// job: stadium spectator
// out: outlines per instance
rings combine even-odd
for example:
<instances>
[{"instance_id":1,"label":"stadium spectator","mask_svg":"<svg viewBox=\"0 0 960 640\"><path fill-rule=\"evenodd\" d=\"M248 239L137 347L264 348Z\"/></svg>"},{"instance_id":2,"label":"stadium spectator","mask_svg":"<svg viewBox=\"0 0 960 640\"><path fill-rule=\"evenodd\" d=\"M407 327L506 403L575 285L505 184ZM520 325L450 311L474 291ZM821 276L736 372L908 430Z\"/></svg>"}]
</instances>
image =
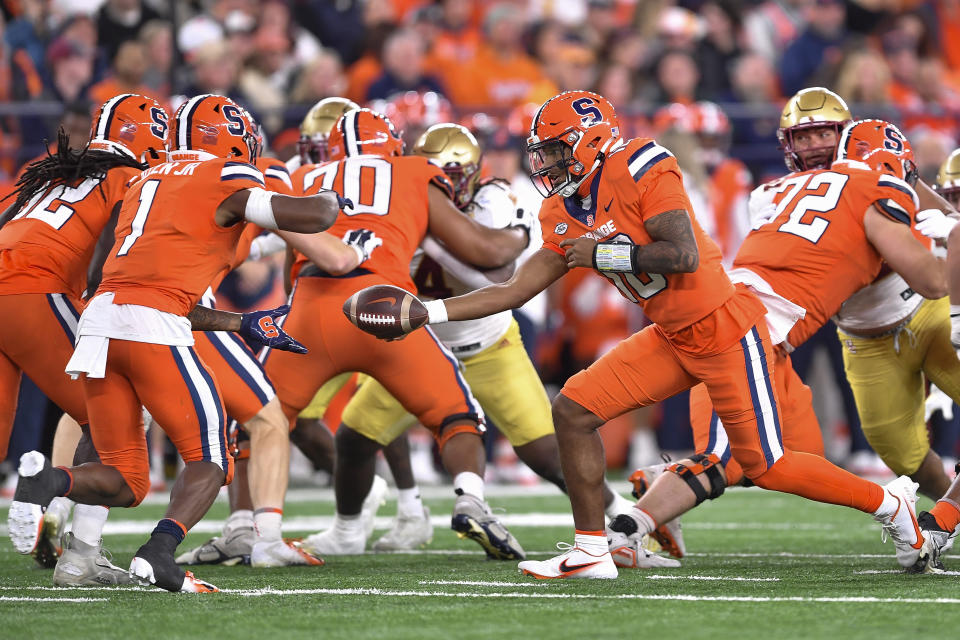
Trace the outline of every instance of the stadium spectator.
<instances>
[{"instance_id":1,"label":"stadium spectator","mask_svg":"<svg viewBox=\"0 0 960 640\"><path fill-rule=\"evenodd\" d=\"M673 102L686 104L692 102L696 99L697 88L700 78L700 73L692 54L683 50L672 50L665 53L656 64L656 76L658 85L658 91L656 95L656 103L669 103Z\"/></svg>"},{"instance_id":2,"label":"stadium spectator","mask_svg":"<svg viewBox=\"0 0 960 640\"><path fill-rule=\"evenodd\" d=\"M173 61L173 30L169 23L158 20L147 23L140 32L139 41L147 54L146 59L146 67L143 77L143 83L156 95L170 96L170 72Z\"/></svg>"},{"instance_id":3,"label":"stadium spectator","mask_svg":"<svg viewBox=\"0 0 960 640\"><path fill-rule=\"evenodd\" d=\"M168 97L159 95L150 88L145 85L143 81L147 68L146 52L139 40L128 40L121 44L113 61L112 70L108 76L90 88L90 97L94 103L103 104L116 95L126 93L136 93L156 98L161 104L167 101Z\"/></svg>"},{"instance_id":4,"label":"stadium spectator","mask_svg":"<svg viewBox=\"0 0 960 640\"><path fill-rule=\"evenodd\" d=\"M776 65L787 46L796 39L806 26L806 17L805 10L814 0L767 0L748 12L743 20L746 37L750 50L764 57L769 63Z\"/></svg>"},{"instance_id":5,"label":"stadium spectator","mask_svg":"<svg viewBox=\"0 0 960 640\"><path fill-rule=\"evenodd\" d=\"M291 52L292 44L286 32L262 26L256 34L254 51L239 76L238 85L253 109L262 114L261 124L271 131L276 130L282 123L282 109L286 106L291 75L294 71L295 62Z\"/></svg>"},{"instance_id":6,"label":"stadium spectator","mask_svg":"<svg viewBox=\"0 0 960 640\"><path fill-rule=\"evenodd\" d=\"M890 70L883 56L871 49L867 48L849 52L839 70L835 86L838 94L851 104L865 104L875 106L888 105L890 101L890 93L891 75Z\"/></svg>"},{"instance_id":7,"label":"stadium spectator","mask_svg":"<svg viewBox=\"0 0 960 640\"><path fill-rule=\"evenodd\" d=\"M336 52L331 49L322 49L315 58L306 64L300 71L295 81L290 97L291 103L297 105L311 106L322 98L334 96L342 96L346 94L348 84L339 57ZM306 112L297 118L298 122Z\"/></svg>"},{"instance_id":8,"label":"stadium spectator","mask_svg":"<svg viewBox=\"0 0 960 640\"><path fill-rule=\"evenodd\" d=\"M425 47L421 38L414 30L404 29L392 34L385 42L382 59L383 73L370 86L367 92L366 100L385 99L398 92L411 91L431 91L442 94L444 90L437 79L426 72L424 64L425 58Z\"/></svg>"},{"instance_id":9,"label":"stadium spectator","mask_svg":"<svg viewBox=\"0 0 960 640\"><path fill-rule=\"evenodd\" d=\"M701 77L699 89L702 96L713 99L730 90L729 70L734 60L742 54L739 42L741 27L740 7L734 2L709 1L703 4L700 10L705 25L705 34L696 47L696 58Z\"/></svg>"},{"instance_id":10,"label":"stadium spectator","mask_svg":"<svg viewBox=\"0 0 960 640\"><path fill-rule=\"evenodd\" d=\"M551 58L546 70L548 76L558 89L562 91L579 89L583 87L593 87L597 81L598 73L595 54L586 44L579 40L569 39L562 42Z\"/></svg>"},{"instance_id":11,"label":"stadium spectator","mask_svg":"<svg viewBox=\"0 0 960 640\"><path fill-rule=\"evenodd\" d=\"M776 133L779 123L779 110L771 110L767 106L780 103L776 76L770 63L763 55L747 52L734 63L731 77L732 91L725 101L731 106L729 113L733 129L733 141L737 148L733 153L745 162L752 175L760 182L782 175L784 170L782 158L778 155L771 156L767 151L771 141L776 139Z\"/></svg>"},{"instance_id":12,"label":"stadium spectator","mask_svg":"<svg viewBox=\"0 0 960 640\"><path fill-rule=\"evenodd\" d=\"M845 33L846 8L842 0L818 0L806 8L808 26L804 31L786 50L780 63L781 88L784 94L792 94L807 86L818 83L826 71L838 64L842 53L841 47Z\"/></svg>"},{"instance_id":13,"label":"stadium spectator","mask_svg":"<svg viewBox=\"0 0 960 640\"><path fill-rule=\"evenodd\" d=\"M99 42L107 59L114 59L121 44L129 40L134 40L138 38L141 28L150 21L161 18L160 14L141 0L107 0L97 14L97 27L99 35Z\"/></svg>"},{"instance_id":14,"label":"stadium spectator","mask_svg":"<svg viewBox=\"0 0 960 640\"><path fill-rule=\"evenodd\" d=\"M239 73L238 62L225 44L221 41L216 41L204 45L194 52L191 57L192 80L190 84L183 93L188 96L210 93L224 95L244 105L247 103L237 84Z\"/></svg>"}]
</instances>

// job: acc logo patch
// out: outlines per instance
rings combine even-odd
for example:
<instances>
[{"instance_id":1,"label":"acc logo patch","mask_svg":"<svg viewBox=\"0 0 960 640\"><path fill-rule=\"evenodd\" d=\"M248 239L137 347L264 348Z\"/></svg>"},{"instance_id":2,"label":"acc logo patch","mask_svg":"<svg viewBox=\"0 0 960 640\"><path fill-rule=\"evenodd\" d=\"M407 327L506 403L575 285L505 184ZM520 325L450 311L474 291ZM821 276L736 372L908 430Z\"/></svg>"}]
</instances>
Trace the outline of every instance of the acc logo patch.
<instances>
[{"instance_id":1,"label":"acc logo patch","mask_svg":"<svg viewBox=\"0 0 960 640\"><path fill-rule=\"evenodd\" d=\"M559 235L565 234L568 228L567 223L561 222L556 225L555 229L555 233Z\"/></svg>"}]
</instances>

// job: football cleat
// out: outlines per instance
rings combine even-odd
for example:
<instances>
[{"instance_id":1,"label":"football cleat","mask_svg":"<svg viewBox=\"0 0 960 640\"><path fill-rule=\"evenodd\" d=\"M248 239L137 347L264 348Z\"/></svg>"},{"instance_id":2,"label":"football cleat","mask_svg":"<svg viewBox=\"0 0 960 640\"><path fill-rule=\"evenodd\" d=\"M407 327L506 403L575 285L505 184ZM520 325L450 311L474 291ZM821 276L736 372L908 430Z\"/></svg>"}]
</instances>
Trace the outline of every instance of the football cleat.
<instances>
[{"instance_id":1,"label":"football cleat","mask_svg":"<svg viewBox=\"0 0 960 640\"><path fill-rule=\"evenodd\" d=\"M62 544L61 540L70 512L72 502L64 498L54 498L44 512L41 536L36 547L32 553L34 559L42 568L55 568L62 551Z\"/></svg>"},{"instance_id":2,"label":"football cleat","mask_svg":"<svg viewBox=\"0 0 960 640\"><path fill-rule=\"evenodd\" d=\"M391 529L372 545L373 551L387 551L410 550L424 547L432 541L433 533L433 527L430 517L430 510L424 505L422 514L418 517L409 517L399 514L395 520Z\"/></svg>"},{"instance_id":3,"label":"football cleat","mask_svg":"<svg viewBox=\"0 0 960 640\"><path fill-rule=\"evenodd\" d=\"M334 524L330 529L310 535L298 544L300 548L308 553L319 557L328 556L351 555L363 554L366 546L366 538L345 531Z\"/></svg>"},{"instance_id":4,"label":"football cleat","mask_svg":"<svg viewBox=\"0 0 960 640\"><path fill-rule=\"evenodd\" d=\"M250 558L250 564L254 567L262 568L288 566L324 566L324 560L287 541L280 539L278 540L259 540L254 544Z\"/></svg>"},{"instance_id":5,"label":"football cleat","mask_svg":"<svg viewBox=\"0 0 960 640\"><path fill-rule=\"evenodd\" d=\"M129 571L131 577L142 585L153 585L171 592L206 593L219 591L214 585L198 579L189 571L185 571L178 566L172 557L159 550L148 540L136 553L131 563Z\"/></svg>"},{"instance_id":6,"label":"football cleat","mask_svg":"<svg viewBox=\"0 0 960 640\"><path fill-rule=\"evenodd\" d=\"M915 513L916 491L919 485L906 476L901 476L882 487L887 493L897 499L899 505L891 516L873 516L882 526L882 538L884 543L888 537L894 541L898 563L912 573L923 571L927 564L931 552L930 545L924 536L918 523Z\"/></svg>"},{"instance_id":7,"label":"football cleat","mask_svg":"<svg viewBox=\"0 0 960 640\"><path fill-rule=\"evenodd\" d=\"M63 535L63 552L56 564L53 575L54 586L125 585L133 584L134 580L129 572L112 564L109 552L103 550L101 545L94 546L77 539L71 531Z\"/></svg>"},{"instance_id":8,"label":"football cleat","mask_svg":"<svg viewBox=\"0 0 960 640\"><path fill-rule=\"evenodd\" d=\"M44 523L44 513L51 500L57 495L58 478L48 459L36 450L22 454L18 470L19 478L8 514L8 529L11 540L16 550L23 554L29 554L34 552L41 540Z\"/></svg>"},{"instance_id":9,"label":"football cleat","mask_svg":"<svg viewBox=\"0 0 960 640\"><path fill-rule=\"evenodd\" d=\"M649 534L651 539L658 543L660 548L676 558L682 558L685 553L685 544L683 539L681 522L679 517L659 526ZM655 480L666 471L670 463L663 463L641 468L634 471L629 478L634 487L632 491L633 496L639 500L649 489Z\"/></svg>"},{"instance_id":10,"label":"football cleat","mask_svg":"<svg viewBox=\"0 0 960 640\"><path fill-rule=\"evenodd\" d=\"M503 560L523 560L527 555L514 537L493 514L488 504L473 495L462 493L456 499L450 526L460 538L471 538L483 547L489 558Z\"/></svg>"},{"instance_id":11,"label":"football cleat","mask_svg":"<svg viewBox=\"0 0 960 640\"><path fill-rule=\"evenodd\" d=\"M375 475L370 489L362 504L361 513L361 518L363 522L365 535L365 539L369 539L374 529L374 525L376 514L380 507L386 503L385 498L388 492L388 486L386 480L379 475Z\"/></svg>"},{"instance_id":12,"label":"football cleat","mask_svg":"<svg viewBox=\"0 0 960 640\"><path fill-rule=\"evenodd\" d=\"M616 567L645 569L654 568L673 568L680 567L681 563L677 560L659 555L646 549L641 542L629 539L617 540L608 537L609 551Z\"/></svg>"},{"instance_id":13,"label":"football cleat","mask_svg":"<svg viewBox=\"0 0 960 640\"><path fill-rule=\"evenodd\" d=\"M565 552L546 561L535 561L531 560L520 562L517 566L523 575L528 575L538 579L568 579L572 578L587 579L615 579L619 574L609 551L596 557L577 547L559 541L557 548Z\"/></svg>"},{"instance_id":14,"label":"football cleat","mask_svg":"<svg viewBox=\"0 0 960 640\"><path fill-rule=\"evenodd\" d=\"M951 549L958 534L958 530L949 531L942 528L931 513L925 511L918 514L917 520L922 532L928 541L930 553L925 572L941 572L945 570L942 560L942 556Z\"/></svg>"},{"instance_id":15,"label":"football cleat","mask_svg":"<svg viewBox=\"0 0 960 640\"><path fill-rule=\"evenodd\" d=\"M250 564L252 551L256 537L253 527L245 526L225 529L224 534L210 539L201 545L176 557L177 564L193 565L214 564L229 566L240 564Z\"/></svg>"}]
</instances>

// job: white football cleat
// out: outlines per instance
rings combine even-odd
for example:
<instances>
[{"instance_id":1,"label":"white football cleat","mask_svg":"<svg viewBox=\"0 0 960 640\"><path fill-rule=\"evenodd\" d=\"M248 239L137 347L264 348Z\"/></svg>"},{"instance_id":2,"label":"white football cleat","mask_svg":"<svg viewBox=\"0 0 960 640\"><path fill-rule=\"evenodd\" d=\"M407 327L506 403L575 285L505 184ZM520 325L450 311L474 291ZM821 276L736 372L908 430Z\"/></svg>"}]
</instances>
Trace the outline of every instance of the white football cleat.
<instances>
[{"instance_id":1,"label":"white football cleat","mask_svg":"<svg viewBox=\"0 0 960 640\"><path fill-rule=\"evenodd\" d=\"M430 510L424 505L422 514L418 517L408 517L398 514L391 529L372 545L373 551L386 551L411 550L424 547L432 541L433 533L433 527L430 517Z\"/></svg>"},{"instance_id":2,"label":"white football cleat","mask_svg":"<svg viewBox=\"0 0 960 640\"><path fill-rule=\"evenodd\" d=\"M537 579L614 579L618 577L618 572L610 553L606 552L598 556L592 555L575 546L560 541L556 547L565 553L544 561L527 560L519 563L518 568L522 574L531 576Z\"/></svg>"},{"instance_id":3,"label":"white football cleat","mask_svg":"<svg viewBox=\"0 0 960 640\"><path fill-rule=\"evenodd\" d=\"M176 563L190 565L215 564L230 566L241 564L249 564L252 551L256 537L253 527L244 526L225 528L223 535L214 537L199 546L176 557Z\"/></svg>"},{"instance_id":4,"label":"white football cleat","mask_svg":"<svg viewBox=\"0 0 960 640\"><path fill-rule=\"evenodd\" d=\"M56 564L53 575L54 586L123 585L133 584L134 580L127 571L112 564L109 554L99 545L95 546L87 544L75 537L71 531L64 534L62 554Z\"/></svg>"},{"instance_id":5,"label":"white football cleat","mask_svg":"<svg viewBox=\"0 0 960 640\"><path fill-rule=\"evenodd\" d=\"M885 492L898 499L898 507L891 516L873 516L882 526L882 537L885 542L888 536L894 542L898 564L909 570L923 570L927 563L927 559L931 552L927 541L922 532L915 513L916 491L919 485L906 476L901 476L883 486Z\"/></svg>"},{"instance_id":6,"label":"white football cleat","mask_svg":"<svg viewBox=\"0 0 960 640\"><path fill-rule=\"evenodd\" d=\"M282 539L274 540L259 540L254 543L250 559L251 566L259 568L265 568L287 566L324 566L324 560Z\"/></svg>"},{"instance_id":7,"label":"white football cleat","mask_svg":"<svg viewBox=\"0 0 960 640\"><path fill-rule=\"evenodd\" d=\"M364 527L365 539L369 539L374 529L374 523L378 509L386 503L386 496L389 489L386 480L382 477L378 475L374 475L373 481L370 489L362 504L361 513L361 517Z\"/></svg>"},{"instance_id":8,"label":"white football cleat","mask_svg":"<svg viewBox=\"0 0 960 640\"><path fill-rule=\"evenodd\" d=\"M626 544L618 546L610 545L609 551L616 566L620 568L648 569L653 568L676 568L681 566L680 562L675 559L659 555L648 550L640 543L631 540Z\"/></svg>"},{"instance_id":9,"label":"white football cleat","mask_svg":"<svg viewBox=\"0 0 960 640\"><path fill-rule=\"evenodd\" d=\"M366 538L354 534L350 534L338 528L336 525L325 531L313 534L298 543L299 547L310 554L317 557L347 555L354 555L363 554L366 546Z\"/></svg>"}]
</instances>

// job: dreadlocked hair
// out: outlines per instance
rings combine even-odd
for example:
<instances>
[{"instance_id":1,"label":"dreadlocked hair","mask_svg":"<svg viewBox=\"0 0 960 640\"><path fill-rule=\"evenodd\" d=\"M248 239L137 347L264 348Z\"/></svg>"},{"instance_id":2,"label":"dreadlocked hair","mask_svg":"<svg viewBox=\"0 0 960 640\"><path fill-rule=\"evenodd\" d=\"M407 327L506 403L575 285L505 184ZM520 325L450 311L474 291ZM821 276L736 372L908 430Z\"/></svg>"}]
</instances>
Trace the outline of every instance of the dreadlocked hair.
<instances>
[{"instance_id":1,"label":"dreadlocked hair","mask_svg":"<svg viewBox=\"0 0 960 640\"><path fill-rule=\"evenodd\" d=\"M48 150L46 157L30 164L16 183L14 192L4 198L4 200L16 194L15 210L20 210L37 194L49 186L64 185L80 180L92 177L103 178L110 169L123 166L144 170L149 166L127 155L99 150L90 150L88 146L79 151L70 148L69 137L61 127L58 131L58 144L55 154ZM103 194L102 181L99 187Z\"/></svg>"}]
</instances>

